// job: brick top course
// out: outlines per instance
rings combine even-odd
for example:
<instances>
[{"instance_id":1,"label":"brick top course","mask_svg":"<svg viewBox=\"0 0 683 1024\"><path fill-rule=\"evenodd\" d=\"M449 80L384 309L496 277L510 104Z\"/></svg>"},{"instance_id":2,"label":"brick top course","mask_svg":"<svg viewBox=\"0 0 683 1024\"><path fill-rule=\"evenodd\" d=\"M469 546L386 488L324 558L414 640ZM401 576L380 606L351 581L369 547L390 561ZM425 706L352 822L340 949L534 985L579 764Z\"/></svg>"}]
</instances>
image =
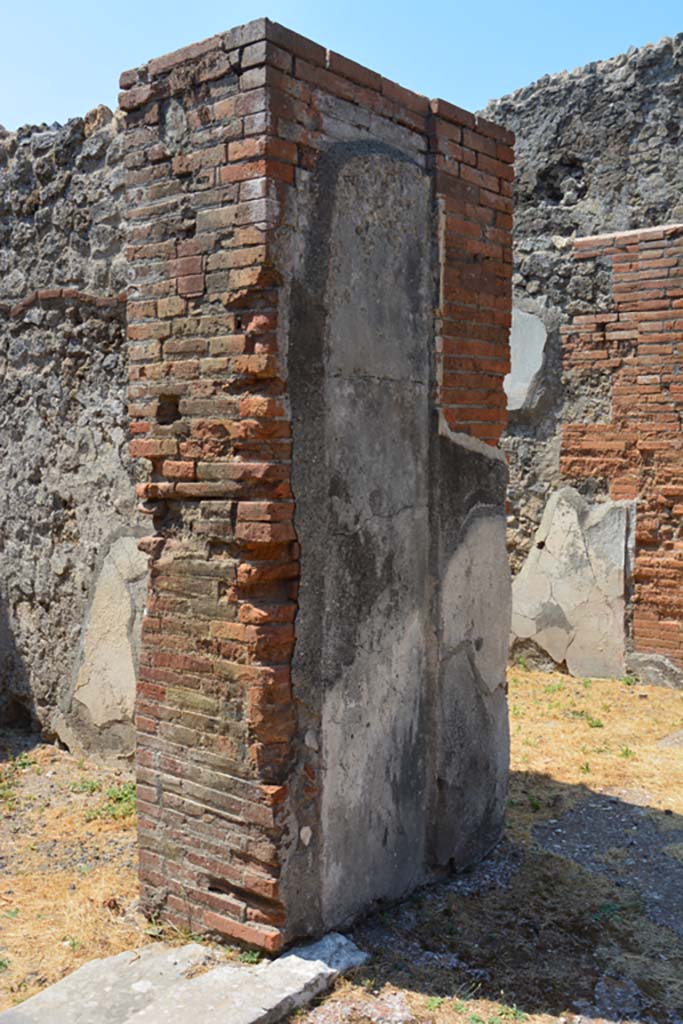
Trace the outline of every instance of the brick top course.
<instances>
[{"instance_id":1,"label":"brick top course","mask_svg":"<svg viewBox=\"0 0 683 1024\"><path fill-rule=\"evenodd\" d=\"M245 88L266 84L257 80L258 70L265 66L324 87L347 101L367 107L418 131L427 130L427 117L431 113L448 122L471 129L508 147L514 146L514 134L505 128L442 99L431 99L412 91L266 18L261 18L152 60L136 69L124 71L120 77L120 105L123 110L132 111L143 106L151 99L161 99L186 89L187 82L178 71L185 63L199 61L203 65L197 80L210 81L226 73L232 66L238 53L241 70L254 67L254 82L244 82Z\"/></svg>"}]
</instances>

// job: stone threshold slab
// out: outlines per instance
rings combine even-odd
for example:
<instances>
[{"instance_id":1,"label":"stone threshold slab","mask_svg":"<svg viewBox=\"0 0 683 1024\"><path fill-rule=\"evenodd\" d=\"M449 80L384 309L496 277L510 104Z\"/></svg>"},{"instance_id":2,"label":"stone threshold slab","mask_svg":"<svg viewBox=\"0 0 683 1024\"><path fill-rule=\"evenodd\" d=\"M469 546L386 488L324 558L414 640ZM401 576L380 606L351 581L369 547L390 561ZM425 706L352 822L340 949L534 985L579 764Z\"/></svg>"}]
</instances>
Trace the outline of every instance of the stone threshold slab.
<instances>
[{"instance_id":1,"label":"stone threshold slab","mask_svg":"<svg viewBox=\"0 0 683 1024\"><path fill-rule=\"evenodd\" d=\"M152 945L86 964L59 982L14 1008L0 1013L0 1024L162 1024L197 1018L207 1024L273 1024L326 991L338 976L364 963L368 956L340 933L330 933L318 941L296 947L274 960L251 966L226 963L192 977L187 977L205 962L207 948L195 943L175 948L162 945Z\"/></svg>"}]
</instances>

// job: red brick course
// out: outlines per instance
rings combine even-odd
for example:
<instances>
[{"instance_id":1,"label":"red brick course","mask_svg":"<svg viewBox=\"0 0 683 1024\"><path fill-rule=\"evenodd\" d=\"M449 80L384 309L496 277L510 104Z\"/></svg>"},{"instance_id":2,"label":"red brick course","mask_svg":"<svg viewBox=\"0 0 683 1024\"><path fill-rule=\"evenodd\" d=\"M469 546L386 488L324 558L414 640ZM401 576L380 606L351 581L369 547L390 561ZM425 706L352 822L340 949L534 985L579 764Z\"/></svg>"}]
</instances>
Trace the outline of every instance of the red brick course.
<instances>
[{"instance_id":1,"label":"red brick course","mask_svg":"<svg viewBox=\"0 0 683 1024\"><path fill-rule=\"evenodd\" d=\"M435 327L439 388L438 403L450 428L473 436L490 444L497 444L507 423L507 408L502 379L510 371L509 344L512 263L510 240L512 221L513 136L508 131L440 100L432 102L430 147L439 213L440 304Z\"/></svg>"},{"instance_id":2,"label":"red brick course","mask_svg":"<svg viewBox=\"0 0 683 1024\"><path fill-rule=\"evenodd\" d=\"M508 340L510 302L512 135L443 101L431 102L269 21L258 21L164 57L121 77L121 108L127 112L126 157L129 214L128 255L134 281L129 298L131 454L149 461L149 480L138 487L142 510L154 516L155 534L141 543L150 556L150 584L144 628L137 701L140 867L145 904L184 928L215 933L275 952L287 938L286 911L278 882L297 720L290 679L299 568L290 473L290 431L285 376L277 343L279 274L276 267L274 238L288 190L313 166L330 140L321 111L325 95L345 100L349 121L374 119L428 157L437 206L440 284L435 332L439 387L436 399L450 427L496 445L506 422L502 380L509 367ZM317 793L311 768L310 796Z\"/></svg>"},{"instance_id":3,"label":"red brick course","mask_svg":"<svg viewBox=\"0 0 683 1024\"><path fill-rule=\"evenodd\" d=\"M683 225L671 226L577 240L576 257L581 260L608 257L613 269L612 310L576 318L564 332L564 372L567 380L588 390L601 378L608 375L611 385L611 415L608 422L564 425L560 468L567 478L601 477L608 481L611 498L636 500L637 513L633 581L632 646L636 652L666 655L676 666L683 666L683 344Z\"/></svg>"}]
</instances>

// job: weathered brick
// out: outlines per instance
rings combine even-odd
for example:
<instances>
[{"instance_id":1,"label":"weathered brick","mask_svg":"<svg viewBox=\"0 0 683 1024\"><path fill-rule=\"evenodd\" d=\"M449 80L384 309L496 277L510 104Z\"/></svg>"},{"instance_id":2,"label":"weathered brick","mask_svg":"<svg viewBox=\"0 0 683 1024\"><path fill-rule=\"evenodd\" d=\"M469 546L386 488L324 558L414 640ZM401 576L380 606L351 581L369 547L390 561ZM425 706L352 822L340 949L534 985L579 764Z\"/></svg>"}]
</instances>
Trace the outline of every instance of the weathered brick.
<instances>
[{"instance_id":1,"label":"weathered brick","mask_svg":"<svg viewBox=\"0 0 683 1024\"><path fill-rule=\"evenodd\" d=\"M673 293L682 270L667 257L667 247L678 246L683 230L676 226L576 240L576 258L605 256L612 261L614 311L577 316L563 334L566 373L575 387L585 378L589 390L596 362L609 368L611 381L612 423L564 424L560 468L569 478L602 477L609 482L611 495L615 500L637 499L636 543L633 573L633 630L631 639L636 651L662 654L683 667L683 610L672 597L683 586L683 562L669 557L667 535L671 536L671 506L683 492L683 445L677 437L675 424L680 421L682 393L668 386L668 377L677 375L678 341ZM672 288L656 287L663 269L673 274Z\"/></svg>"}]
</instances>

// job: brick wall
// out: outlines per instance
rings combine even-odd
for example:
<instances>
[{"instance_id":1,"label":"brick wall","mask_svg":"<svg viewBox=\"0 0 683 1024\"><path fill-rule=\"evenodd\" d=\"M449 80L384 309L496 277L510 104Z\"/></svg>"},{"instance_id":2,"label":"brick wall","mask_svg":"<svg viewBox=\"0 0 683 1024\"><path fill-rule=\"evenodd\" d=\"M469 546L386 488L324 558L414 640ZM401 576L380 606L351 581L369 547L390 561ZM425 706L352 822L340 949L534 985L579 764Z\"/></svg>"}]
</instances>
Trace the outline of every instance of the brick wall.
<instances>
[{"instance_id":1,"label":"brick wall","mask_svg":"<svg viewBox=\"0 0 683 1024\"><path fill-rule=\"evenodd\" d=\"M297 787L297 801L316 798L316 772L301 761L300 725L305 717L292 698L291 666L299 572L299 549L293 523L289 407L282 349L281 295L287 269L277 262L289 191L305 185L322 152L341 138L379 139L406 152L434 172L434 238L438 246L439 307L434 333L439 372L437 401L452 429L495 444L506 421L502 380L508 366L512 135L442 101L431 102L269 21L256 21L123 74L120 104L127 114L126 147L129 257L133 281L129 299L131 453L148 462L149 480L138 488L142 511L151 515L155 533L142 543L150 556L150 581L137 702L140 862L145 905L180 926L215 933L275 951L291 936L279 879L292 810L289 784L297 757L309 779Z\"/></svg>"},{"instance_id":2,"label":"brick wall","mask_svg":"<svg viewBox=\"0 0 683 1024\"><path fill-rule=\"evenodd\" d=\"M500 127L441 101L432 102L434 112L432 145L440 223L441 304L436 322L440 405L450 427L496 445L507 423L507 401L501 385L504 376L509 372L510 284L512 274L510 236L512 226L513 134Z\"/></svg>"},{"instance_id":3,"label":"brick wall","mask_svg":"<svg viewBox=\"0 0 683 1024\"><path fill-rule=\"evenodd\" d=\"M613 280L611 309L577 317L563 333L565 387L588 390L603 387L607 377L610 385L611 411L603 422L565 424L562 433L561 470L565 478L600 478L607 481L612 499L635 499L637 511L631 630L634 652L663 655L683 667L683 435L681 429L683 410L683 225L673 226L579 239L574 250L577 259L587 261L605 257L611 264Z\"/></svg>"}]
</instances>

